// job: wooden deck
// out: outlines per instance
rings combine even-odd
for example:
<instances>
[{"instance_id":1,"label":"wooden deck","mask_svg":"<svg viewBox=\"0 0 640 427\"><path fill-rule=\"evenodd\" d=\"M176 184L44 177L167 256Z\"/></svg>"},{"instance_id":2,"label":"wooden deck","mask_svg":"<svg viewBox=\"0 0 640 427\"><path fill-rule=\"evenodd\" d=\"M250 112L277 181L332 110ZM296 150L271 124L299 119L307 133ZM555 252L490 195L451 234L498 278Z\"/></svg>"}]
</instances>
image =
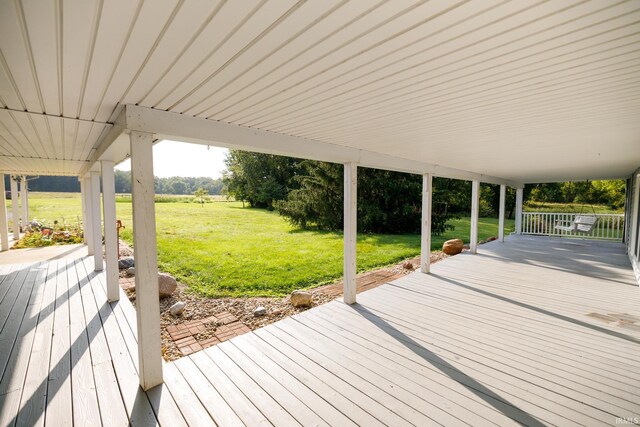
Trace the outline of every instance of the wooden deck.
<instances>
[{"instance_id":1,"label":"wooden deck","mask_svg":"<svg viewBox=\"0 0 640 427\"><path fill-rule=\"evenodd\" d=\"M0 425L162 425L166 426L247 425L511 425L616 425L616 418L640 417L640 292L621 244L531 237L510 237L505 244L494 242L480 247L479 255L459 255L433 265L431 276L415 273L357 296L360 303L351 307L335 301L165 365L165 384L145 394L138 386L135 311L125 297L118 303L107 304L102 274L93 273L91 258L63 259L25 265L0 265Z\"/></svg>"}]
</instances>

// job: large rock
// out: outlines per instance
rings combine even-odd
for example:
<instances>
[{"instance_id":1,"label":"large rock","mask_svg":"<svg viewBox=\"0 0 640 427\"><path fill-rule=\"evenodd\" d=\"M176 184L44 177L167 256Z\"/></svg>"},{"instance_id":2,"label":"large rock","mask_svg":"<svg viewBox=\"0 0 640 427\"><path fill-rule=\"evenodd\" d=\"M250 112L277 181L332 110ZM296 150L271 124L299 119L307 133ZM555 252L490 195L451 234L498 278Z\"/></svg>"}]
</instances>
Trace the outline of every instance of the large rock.
<instances>
[{"instance_id":1,"label":"large rock","mask_svg":"<svg viewBox=\"0 0 640 427\"><path fill-rule=\"evenodd\" d=\"M267 313L266 307L260 306L254 310L253 315L256 317L265 316Z\"/></svg>"},{"instance_id":2,"label":"large rock","mask_svg":"<svg viewBox=\"0 0 640 427\"><path fill-rule=\"evenodd\" d=\"M295 307L310 307L312 304L312 293L305 291L294 291L291 295L290 300L291 304Z\"/></svg>"},{"instance_id":3,"label":"large rock","mask_svg":"<svg viewBox=\"0 0 640 427\"><path fill-rule=\"evenodd\" d=\"M170 307L170 314L174 316L176 316L181 315L184 311L185 307L185 303L181 301L178 301Z\"/></svg>"},{"instance_id":4,"label":"large rock","mask_svg":"<svg viewBox=\"0 0 640 427\"><path fill-rule=\"evenodd\" d=\"M162 298L170 297L174 293L177 288L177 283L176 279L169 275L163 273L159 273L158 275L159 293L159 297Z\"/></svg>"},{"instance_id":5,"label":"large rock","mask_svg":"<svg viewBox=\"0 0 640 427\"><path fill-rule=\"evenodd\" d=\"M443 252L448 255L455 255L461 253L464 245L462 240L460 239L453 239L445 242L444 243L442 249Z\"/></svg>"},{"instance_id":6,"label":"large rock","mask_svg":"<svg viewBox=\"0 0 640 427\"><path fill-rule=\"evenodd\" d=\"M125 258L121 258L118 262L118 265L120 270L125 270L135 266L134 257L123 257Z\"/></svg>"}]
</instances>

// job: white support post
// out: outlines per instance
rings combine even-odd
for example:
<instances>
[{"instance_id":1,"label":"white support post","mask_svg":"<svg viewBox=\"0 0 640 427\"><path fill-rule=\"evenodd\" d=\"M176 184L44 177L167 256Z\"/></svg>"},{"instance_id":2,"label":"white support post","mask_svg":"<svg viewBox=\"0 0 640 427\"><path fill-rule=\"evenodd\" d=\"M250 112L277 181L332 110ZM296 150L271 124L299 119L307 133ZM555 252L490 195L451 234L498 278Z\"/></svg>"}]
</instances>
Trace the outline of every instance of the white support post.
<instances>
[{"instance_id":1,"label":"white support post","mask_svg":"<svg viewBox=\"0 0 640 427\"><path fill-rule=\"evenodd\" d=\"M83 178L84 198L84 205L86 209L86 220L83 224L84 235L87 246L89 256L94 255L93 230L93 225L92 198L91 177L88 175Z\"/></svg>"},{"instance_id":2,"label":"white support post","mask_svg":"<svg viewBox=\"0 0 640 427\"><path fill-rule=\"evenodd\" d=\"M17 241L20 237L19 207L19 200L18 183L15 177L11 176L10 179L12 207L13 237L13 239Z\"/></svg>"},{"instance_id":3,"label":"white support post","mask_svg":"<svg viewBox=\"0 0 640 427\"><path fill-rule=\"evenodd\" d=\"M422 203L421 239L421 272L426 274L430 272L431 239L432 209L432 174L423 174Z\"/></svg>"},{"instance_id":4,"label":"white support post","mask_svg":"<svg viewBox=\"0 0 640 427\"><path fill-rule=\"evenodd\" d=\"M80 184L81 205L82 217L82 225L84 230L87 223L87 212L86 199L85 182L83 178L79 177L78 179ZM86 229L83 233L83 241L86 246L87 243L87 236Z\"/></svg>"},{"instance_id":5,"label":"white support post","mask_svg":"<svg viewBox=\"0 0 640 427\"><path fill-rule=\"evenodd\" d=\"M473 255L477 253L478 239L478 230L479 208L480 184L478 180L472 180L472 194L471 217L470 246L470 251Z\"/></svg>"},{"instance_id":6,"label":"white support post","mask_svg":"<svg viewBox=\"0 0 640 427\"><path fill-rule=\"evenodd\" d=\"M106 276L107 298L110 302L119 300L119 281L118 258L118 241L116 225L115 177L114 172L114 161L101 160L102 178L104 231L106 267Z\"/></svg>"},{"instance_id":7,"label":"white support post","mask_svg":"<svg viewBox=\"0 0 640 427\"><path fill-rule=\"evenodd\" d=\"M91 225L93 245L94 267L94 271L102 271L104 267L103 261L102 238L100 204L101 200L100 195L100 172L90 172L91 196L91 201L92 221Z\"/></svg>"},{"instance_id":8,"label":"white support post","mask_svg":"<svg viewBox=\"0 0 640 427\"><path fill-rule=\"evenodd\" d=\"M344 276L343 280L344 286L344 302L348 304L352 304L356 302L356 251L357 229L357 163L345 163L344 166L344 264Z\"/></svg>"},{"instance_id":9,"label":"white support post","mask_svg":"<svg viewBox=\"0 0 640 427\"><path fill-rule=\"evenodd\" d=\"M131 131L130 140L133 222L133 228L135 251L135 273L136 292L139 370L139 378L141 387L146 390L163 383L161 347L160 316L158 283L154 188L153 161L152 150L153 134Z\"/></svg>"},{"instance_id":10,"label":"white support post","mask_svg":"<svg viewBox=\"0 0 640 427\"><path fill-rule=\"evenodd\" d=\"M22 176L20 185L21 187L21 196L22 218L22 224L24 230L29 221L28 216L29 218L28 203L28 194L27 181L26 176Z\"/></svg>"},{"instance_id":11,"label":"white support post","mask_svg":"<svg viewBox=\"0 0 640 427\"><path fill-rule=\"evenodd\" d=\"M504 242L504 233L505 211L506 189L506 185L500 185L499 213L498 236L498 242Z\"/></svg>"},{"instance_id":12,"label":"white support post","mask_svg":"<svg viewBox=\"0 0 640 427\"><path fill-rule=\"evenodd\" d=\"M522 234L522 223L523 201L523 188L516 188L516 201L515 222L516 234L518 235Z\"/></svg>"},{"instance_id":13,"label":"white support post","mask_svg":"<svg viewBox=\"0 0 640 427\"><path fill-rule=\"evenodd\" d=\"M5 251L9 249L9 239L8 222L6 204L6 197L5 178L5 174L0 174L0 190L1 194L0 199L0 237L1 241L0 250Z\"/></svg>"}]
</instances>

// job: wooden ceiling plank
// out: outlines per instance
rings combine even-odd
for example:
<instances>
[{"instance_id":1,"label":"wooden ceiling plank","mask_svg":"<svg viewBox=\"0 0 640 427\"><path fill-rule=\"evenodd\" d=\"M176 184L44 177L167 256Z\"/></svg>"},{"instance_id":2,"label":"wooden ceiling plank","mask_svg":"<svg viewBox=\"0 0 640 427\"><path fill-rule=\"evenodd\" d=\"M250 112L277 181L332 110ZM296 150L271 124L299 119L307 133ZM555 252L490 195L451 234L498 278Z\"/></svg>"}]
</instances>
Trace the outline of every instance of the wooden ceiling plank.
<instances>
[{"instance_id":1,"label":"wooden ceiling plank","mask_svg":"<svg viewBox=\"0 0 640 427\"><path fill-rule=\"evenodd\" d=\"M16 8L17 2L2 1L0 4L0 50L5 74L9 77L9 81L12 83L13 89L21 101L22 106L15 106L19 109L26 109L33 111L42 112L36 85L30 64L30 59L23 32L20 25L21 20L18 12Z\"/></svg>"},{"instance_id":2,"label":"wooden ceiling plank","mask_svg":"<svg viewBox=\"0 0 640 427\"><path fill-rule=\"evenodd\" d=\"M179 3L177 0L159 0L151 2L147 1L143 3L131 29L131 33L127 39L108 87L95 117L96 121L110 121L115 110L132 80L142 66L147 54L157 41L164 26Z\"/></svg>"},{"instance_id":3,"label":"wooden ceiling plank","mask_svg":"<svg viewBox=\"0 0 640 427\"><path fill-rule=\"evenodd\" d=\"M297 124L298 128L307 131L322 131L325 121L331 121L333 130L349 127L353 132L365 126L364 121L380 120L384 119L391 123L397 118L402 121L408 115L414 117L421 115L425 118L433 118L433 111L444 112L443 107L453 106L458 108L467 109L483 102L489 102L494 104L519 98L524 94L534 94L540 92L553 93L549 88L554 88L560 91L564 88L580 88L580 84L593 84L592 89L598 89L598 84L605 84L619 76L624 76L636 69L640 61L632 56L625 56L622 60L615 58L609 61L595 62L595 70L578 68L576 72L554 79L544 74L540 79L524 79L517 85L502 85L498 88L491 88L481 84L476 91L458 91L458 97L450 97L448 91L439 96L432 94L417 97L411 96L389 103L375 103L368 108L358 109L333 116L325 116L317 119L308 124ZM279 131L297 133L293 128L280 128L274 124L269 127Z\"/></svg>"},{"instance_id":4,"label":"wooden ceiling plank","mask_svg":"<svg viewBox=\"0 0 640 427\"><path fill-rule=\"evenodd\" d=\"M296 0L288 0L275 3L261 3L252 10L241 3L233 2L233 7L241 10L234 12L241 16L245 14L242 20L230 23L237 25L232 26L216 46L213 52L193 70L192 74L172 91L170 95L164 98L158 103L157 108L179 111L186 104L188 98L198 91L201 86L205 84L212 71L217 70L253 42L269 29L270 25L296 4Z\"/></svg>"},{"instance_id":5,"label":"wooden ceiling plank","mask_svg":"<svg viewBox=\"0 0 640 427\"><path fill-rule=\"evenodd\" d=\"M412 58L410 62L389 60L390 66L385 67L385 75L375 79L378 74L367 75L362 79L355 80L338 92L325 87L320 88L315 97L313 91L309 92L305 99L308 104L302 104L291 101L287 107L272 108L263 112L261 118L278 116L283 117L288 114L300 114L310 108L314 109L343 100L350 103L355 99L366 99L376 96L378 92L382 91L387 93L405 90L410 91L419 89L420 84L431 84L431 80L435 77L432 73L437 70L440 77L449 76L459 71L463 71L472 66L474 61L482 64L486 69L488 64L486 55L471 54L465 50L452 54L445 50L445 46L440 46L440 51L432 52L425 59L424 55ZM529 55L537 50L543 52L549 45L553 46L558 44L557 37L562 33L566 37L575 37L579 35L572 33L566 34L565 26L551 27L550 30L528 37L519 41L508 38L506 42L510 45L509 55L519 55L524 43L528 44L525 50ZM502 50L495 50L493 44L485 44L480 51L499 60L507 54ZM245 116L239 123L251 126L260 126L255 117L248 122ZM567 19L574 24L583 20L570 15ZM423 65L416 69L410 69L416 60L422 61ZM590 25L594 22L585 19L585 25ZM629 10L614 10L619 14ZM222 117L223 120L231 120L231 117ZM613 13L609 8L604 10ZM626 21L618 24L623 26ZM473 70L476 75L479 70ZM490 66L488 72L492 72Z\"/></svg>"},{"instance_id":6,"label":"wooden ceiling plank","mask_svg":"<svg viewBox=\"0 0 640 427\"><path fill-rule=\"evenodd\" d=\"M591 40L593 45L580 46L568 45L564 51L555 51L555 55L544 57L533 56L489 66L482 69L473 66L465 69L433 75L426 73L420 81L404 87L387 90L372 97L359 96L349 98L330 104L316 100L317 104L310 108L284 116L278 121L271 120L262 124L279 126L287 122L292 123L302 118L315 121L324 120L334 117L346 118L357 114L365 108L370 109L376 106L393 107L399 103L406 105L412 101L439 96L453 96L480 88L484 90L493 86L504 86L507 79L533 80L543 69L548 76L548 70L568 62L591 56L640 43L640 31L631 27L625 27L621 33L615 33L613 40ZM262 123L255 123L259 127Z\"/></svg>"}]
</instances>

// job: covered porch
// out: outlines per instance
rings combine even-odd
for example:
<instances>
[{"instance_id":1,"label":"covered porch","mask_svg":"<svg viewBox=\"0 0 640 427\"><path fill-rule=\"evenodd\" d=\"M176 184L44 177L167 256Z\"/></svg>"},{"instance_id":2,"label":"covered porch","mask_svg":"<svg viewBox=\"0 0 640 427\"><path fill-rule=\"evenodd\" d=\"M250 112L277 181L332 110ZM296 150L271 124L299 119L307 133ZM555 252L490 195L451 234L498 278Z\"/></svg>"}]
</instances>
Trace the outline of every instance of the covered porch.
<instances>
[{"instance_id":1,"label":"covered porch","mask_svg":"<svg viewBox=\"0 0 640 427\"><path fill-rule=\"evenodd\" d=\"M98 425L293 425L428 425L432 424L507 425L614 425L618 418L640 417L640 292L622 243L511 235L502 242L484 244L476 256L466 253L433 265L429 275L415 273L359 295L357 304L349 305L337 300L163 366L165 384L143 391L138 384L137 326L134 307L123 294L118 302L107 302L104 272L94 272L92 260L83 253L41 263L2 265L0 272L0 341L4 350L0 355L0 425Z\"/></svg>"}]
</instances>

